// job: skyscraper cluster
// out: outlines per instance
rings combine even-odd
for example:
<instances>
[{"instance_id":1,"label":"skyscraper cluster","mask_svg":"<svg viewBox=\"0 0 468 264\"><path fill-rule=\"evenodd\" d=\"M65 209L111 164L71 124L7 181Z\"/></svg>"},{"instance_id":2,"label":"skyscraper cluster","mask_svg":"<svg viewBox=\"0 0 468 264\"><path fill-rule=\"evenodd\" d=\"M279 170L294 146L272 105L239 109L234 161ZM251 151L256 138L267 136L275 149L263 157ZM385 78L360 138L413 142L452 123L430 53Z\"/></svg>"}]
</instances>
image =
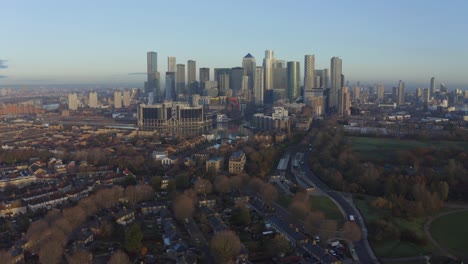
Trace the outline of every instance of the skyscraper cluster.
<instances>
[{"instance_id":1,"label":"skyscraper cluster","mask_svg":"<svg viewBox=\"0 0 468 264\"><path fill-rule=\"evenodd\" d=\"M150 104L165 101L189 101L194 95L214 97L238 98L243 104L260 105L272 105L278 102L288 102L292 103L301 102L310 107L315 115L323 115L326 111L339 113L344 115L348 114L350 94L348 88L344 89L345 83L342 67L342 60L337 57L331 58L330 67L330 77L328 69L315 69L315 54L308 54L304 56L304 66L303 79L301 79L301 72L300 61L287 61L275 58L274 50L266 50L262 65L257 65L255 57L249 53L244 56L240 67L224 68L214 68L212 77L210 73L210 68L205 67L199 68L199 74L197 75L196 61L188 59L187 64L176 63L176 57L167 56L167 70L164 76L165 83L162 89L160 83L160 74L157 70L157 53L151 51L147 53L147 64L148 78L146 82L144 95Z\"/></svg>"}]
</instances>

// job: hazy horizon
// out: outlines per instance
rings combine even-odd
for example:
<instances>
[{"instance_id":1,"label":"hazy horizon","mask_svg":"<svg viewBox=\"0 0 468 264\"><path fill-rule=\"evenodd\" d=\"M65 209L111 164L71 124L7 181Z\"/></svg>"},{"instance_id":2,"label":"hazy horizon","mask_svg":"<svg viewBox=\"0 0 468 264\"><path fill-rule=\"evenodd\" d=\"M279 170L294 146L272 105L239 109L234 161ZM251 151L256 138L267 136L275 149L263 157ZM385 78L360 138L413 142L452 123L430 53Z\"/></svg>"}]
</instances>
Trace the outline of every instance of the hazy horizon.
<instances>
[{"instance_id":1,"label":"hazy horizon","mask_svg":"<svg viewBox=\"0 0 468 264\"><path fill-rule=\"evenodd\" d=\"M186 64L189 59L195 60L198 68L234 67L240 65L244 54L251 53L256 59L257 65L261 65L266 48L273 50L277 59L301 62L301 73L304 69L304 54L314 54L316 59L316 69L330 68L330 58L337 55L343 59L343 72L350 83L383 83L390 88L398 83L400 79L405 81L408 88L427 87L432 76L449 87L467 89L468 83L464 72L468 67L468 53L464 50L468 43L468 36L460 33L468 28L468 20L463 11L468 9L468 4L463 1L452 1L450 5L437 1L396 1L386 2L362 1L358 3L349 0L326 2L298 1L291 4L280 1L239 1L221 5L214 1L195 2L183 1L178 3L143 1L138 3L107 1L86 1L74 3L50 0L38 2L26 2L10 1L2 5L2 19L10 22L0 24L0 32L5 32L0 43L0 86L42 84L78 84L97 83L101 84L138 83L146 79L146 51L158 52L158 71L164 73L167 69L167 56L175 56L178 63Z\"/></svg>"}]
</instances>

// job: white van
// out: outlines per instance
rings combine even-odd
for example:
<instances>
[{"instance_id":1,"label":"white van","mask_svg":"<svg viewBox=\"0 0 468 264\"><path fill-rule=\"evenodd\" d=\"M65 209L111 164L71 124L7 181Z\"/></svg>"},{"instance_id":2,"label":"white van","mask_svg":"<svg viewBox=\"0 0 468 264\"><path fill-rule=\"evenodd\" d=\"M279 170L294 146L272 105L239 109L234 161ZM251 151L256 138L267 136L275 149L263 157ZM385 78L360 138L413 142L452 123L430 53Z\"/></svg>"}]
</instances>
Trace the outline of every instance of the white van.
<instances>
[{"instance_id":1,"label":"white van","mask_svg":"<svg viewBox=\"0 0 468 264\"><path fill-rule=\"evenodd\" d=\"M354 221L355 220L353 215L350 215L349 217L350 221Z\"/></svg>"}]
</instances>

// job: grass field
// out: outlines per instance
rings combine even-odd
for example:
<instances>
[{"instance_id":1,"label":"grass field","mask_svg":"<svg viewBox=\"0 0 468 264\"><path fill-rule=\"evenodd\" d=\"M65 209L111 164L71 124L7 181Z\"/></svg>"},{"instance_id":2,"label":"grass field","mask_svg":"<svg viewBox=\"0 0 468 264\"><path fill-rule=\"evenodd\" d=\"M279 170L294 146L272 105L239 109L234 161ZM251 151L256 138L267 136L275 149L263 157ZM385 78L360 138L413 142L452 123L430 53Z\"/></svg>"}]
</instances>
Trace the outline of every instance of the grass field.
<instances>
[{"instance_id":1,"label":"grass field","mask_svg":"<svg viewBox=\"0 0 468 264\"><path fill-rule=\"evenodd\" d=\"M344 218L340 210L336 204L329 198L326 196L313 195L309 197L312 209L312 210L317 211L322 211L327 219L331 219L335 220L340 224L344 222Z\"/></svg>"},{"instance_id":2,"label":"grass field","mask_svg":"<svg viewBox=\"0 0 468 264\"><path fill-rule=\"evenodd\" d=\"M387 158L392 157L393 153L403 150L410 150L419 147L445 148L454 147L463 148L468 149L468 142L450 141L429 141L407 140L403 140L392 138L384 138L362 137L349 137L353 150L355 151L363 158L371 160L382 160Z\"/></svg>"},{"instance_id":3,"label":"grass field","mask_svg":"<svg viewBox=\"0 0 468 264\"><path fill-rule=\"evenodd\" d=\"M327 219L331 219L336 220L340 224L344 223L344 218L341 212L335 203L331 199L326 196L316 195L310 195L309 199L311 206L311 210L316 211L322 211ZM280 196L277 202L284 207L288 208L293 198L285 195L280 195Z\"/></svg>"},{"instance_id":4,"label":"grass field","mask_svg":"<svg viewBox=\"0 0 468 264\"><path fill-rule=\"evenodd\" d=\"M391 219L392 223L402 230L408 229L414 232L421 237L425 237L424 232L424 225L426 218L424 217L408 220L392 216L390 211L379 209L374 207L370 204L371 198L366 198L364 199L355 199L355 205L357 206L364 218L367 226L373 221L379 219L384 218ZM417 245L409 242L397 240L387 240L383 241L376 241L370 240L371 245L373 248L375 253L378 257L389 258L410 257L422 254L428 254L434 252L434 246L429 242L424 246Z\"/></svg>"},{"instance_id":5,"label":"grass field","mask_svg":"<svg viewBox=\"0 0 468 264\"><path fill-rule=\"evenodd\" d=\"M430 227L430 231L434 239L435 239L442 245L443 245L456 255L462 257L468 257L468 228L465 226L468 222L468 210L463 212L455 213L443 216L435 220L432 223Z\"/></svg>"}]
</instances>

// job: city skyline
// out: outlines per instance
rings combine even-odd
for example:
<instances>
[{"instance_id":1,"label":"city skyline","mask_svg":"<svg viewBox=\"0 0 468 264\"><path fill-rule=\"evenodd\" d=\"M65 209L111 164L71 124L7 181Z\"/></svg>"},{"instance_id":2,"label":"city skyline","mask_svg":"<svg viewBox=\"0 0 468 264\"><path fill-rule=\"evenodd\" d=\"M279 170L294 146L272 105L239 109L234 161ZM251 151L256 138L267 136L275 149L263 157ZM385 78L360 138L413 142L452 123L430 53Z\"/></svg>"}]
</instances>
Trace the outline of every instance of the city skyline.
<instances>
[{"instance_id":1,"label":"city skyline","mask_svg":"<svg viewBox=\"0 0 468 264\"><path fill-rule=\"evenodd\" d=\"M328 3L299 2L294 5L286 5L279 2L251 2L226 3L221 7L210 1L196 4L196 10L208 12L214 16L198 17L189 24L176 21L169 27L163 27L161 23L148 23L148 18L145 14L156 7L167 12L161 12L157 22L167 19L173 9L179 8L169 3L147 3L136 6L130 3L123 3L114 6L103 3L86 2L77 4L48 1L23 3L9 2L3 5L3 19L14 23L0 25L0 32L9 32L0 45L0 86L20 84L140 84L146 79L145 62L141 56L150 50L158 53L159 72L166 68L163 61L169 56L174 56L181 62L192 60L197 61L197 67L220 68L241 66L243 56L248 53L261 60L266 49L275 51L275 58L286 61L303 61L304 54L315 54L317 69L328 68L330 57L339 57L345 61L344 74L351 83L359 80L363 84L383 83L387 86L396 86L399 79L405 80L406 87L412 89L417 87L428 88L428 80L434 76L451 88L466 88L468 84L463 72L468 66L468 56L464 50L468 42L468 37L457 33L466 28L467 21L462 11L467 4L462 1L453 2L449 5L433 1L416 1L409 3L401 1L378 3L364 1L357 5L351 1ZM242 20L238 20L240 30L227 34L218 29L226 27L247 5L255 15L257 23L247 28ZM201 36L202 41L191 43L189 47L184 39L199 34L197 28L206 24L212 28ZM307 32L301 25L312 25L322 20L328 22ZM193 8L181 9L181 15L195 18ZM311 8L323 10L311 16L306 15ZM324 19L332 11L336 18L332 21ZM281 16L284 19L266 19L272 15ZM172 38L159 38L170 33ZM226 14L225 9L233 10ZM106 16L101 16L105 9Z\"/></svg>"}]
</instances>

